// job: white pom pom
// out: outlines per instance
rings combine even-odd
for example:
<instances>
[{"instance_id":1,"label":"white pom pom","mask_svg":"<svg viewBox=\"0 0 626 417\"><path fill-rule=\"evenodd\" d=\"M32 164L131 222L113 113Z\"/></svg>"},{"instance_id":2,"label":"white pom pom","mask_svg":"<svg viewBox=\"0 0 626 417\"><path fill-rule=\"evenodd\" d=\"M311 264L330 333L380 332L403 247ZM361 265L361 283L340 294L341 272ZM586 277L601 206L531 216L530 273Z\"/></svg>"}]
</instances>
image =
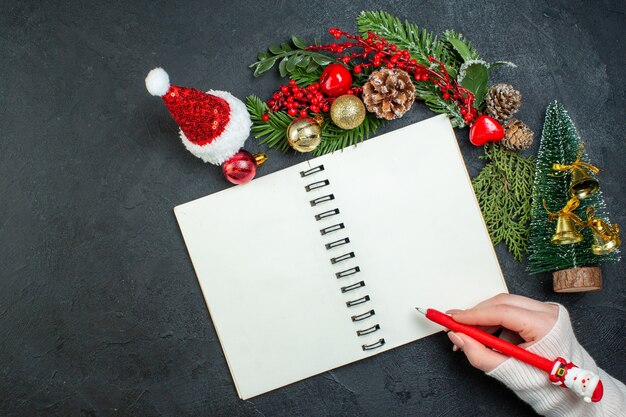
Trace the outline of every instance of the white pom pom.
<instances>
[{"instance_id":1,"label":"white pom pom","mask_svg":"<svg viewBox=\"0 0 626 417\"><path fill-rule=\"evenodd\" d=\"M169 81L169 77L165 70L159 67L158 67L151 70L148 74L145 80L146 87L150 94L161 97L165 95L169 89L170 85Z\"/></svg>"}]
</instances>

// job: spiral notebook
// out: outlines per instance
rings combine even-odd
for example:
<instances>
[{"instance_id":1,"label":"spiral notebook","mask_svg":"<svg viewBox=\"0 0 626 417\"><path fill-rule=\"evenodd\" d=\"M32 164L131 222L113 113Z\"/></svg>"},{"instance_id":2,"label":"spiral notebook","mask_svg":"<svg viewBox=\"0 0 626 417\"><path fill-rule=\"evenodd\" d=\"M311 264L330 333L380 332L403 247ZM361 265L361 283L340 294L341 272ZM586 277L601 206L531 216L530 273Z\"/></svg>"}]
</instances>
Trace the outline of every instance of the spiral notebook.
<instances>
[{"instance_id":1,"label":"spiral notebook","mask_svg":"<svg viewBox=\"0 0 626 417\"><path fill-rule=\"evenodd\" d=\"M419 316L413 307L465 308L507 289L476 200L449 119L438 116L366 141L340 152L322 156L226 190L176 207L175 213L239 396L245 399L420 339L442 329Z\"/></svg>"}]
</instances>

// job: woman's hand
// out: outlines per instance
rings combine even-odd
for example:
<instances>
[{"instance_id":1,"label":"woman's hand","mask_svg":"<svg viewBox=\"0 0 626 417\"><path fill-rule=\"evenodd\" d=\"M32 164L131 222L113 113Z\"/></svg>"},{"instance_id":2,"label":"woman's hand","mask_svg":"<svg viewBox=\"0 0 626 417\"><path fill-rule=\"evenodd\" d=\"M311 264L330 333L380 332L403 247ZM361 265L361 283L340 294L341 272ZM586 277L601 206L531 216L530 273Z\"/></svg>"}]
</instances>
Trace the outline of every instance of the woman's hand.
<instances>
[{"instance_id":1,"label":"woman's hand","mask_svg":"<svg viewBox=\"0 0 626 417\"><path fill-rule=\"evenodd\" d=\"M493 333L499 329L504 328L501 338L517 344L521 347L525 348L540 340L552 329L558 317L558 306L541 302L521 296L506 294L499 294L467 310L451 310L447 311L453 319L461 323L477 326L488 332ZM491 349L462 333L456 333L449 331L448 336L457 349L462 349L472 366L485 372L489 372L505 361L509 357Z\"/></svg>"}]
</instances>

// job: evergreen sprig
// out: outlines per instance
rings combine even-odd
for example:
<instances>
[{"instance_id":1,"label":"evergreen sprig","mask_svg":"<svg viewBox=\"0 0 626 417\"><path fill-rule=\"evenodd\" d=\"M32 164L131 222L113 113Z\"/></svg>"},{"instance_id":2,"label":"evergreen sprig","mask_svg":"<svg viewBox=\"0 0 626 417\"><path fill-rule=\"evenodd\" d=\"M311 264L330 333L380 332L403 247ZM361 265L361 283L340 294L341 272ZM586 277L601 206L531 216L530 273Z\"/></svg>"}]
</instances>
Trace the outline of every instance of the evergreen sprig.
<instances>
[{"instance_id":1,"label":"evergreen sprig","mask_svg":"<svg viewBox=\"0 0 626 417\"><path fill-rule=\"evenodd\" d=\"M431 83L419 82L421 83L415 83L416 96L423 100L430 110L436 113L446 113L453 127L458 128L466 127L466 123L456 102L448 100L443 100L440 89L435 85Z\"/></svg>"},{"instance_id":2,"label":"evergreen sprig","mask_svg":"<svg viewBox=\"0 0 626 417\"><path fill-rule=\"evenodd\" d=\"M497 144L485 145L485 155L481 157L490 161L472 181L480 207L494 246L503 241L516 260L521 261L524 254L527 250L531 206L530 201L534 170L534 159L523 157L516 153L506 150Z\"/></svg>"},{"instance_id":3,"label":"evergreen sprig","mask_svg":"<svg viewBox=\"0 0 626 417\"><path fill-rule=\"evenodd\" d=\"M264 138L259 142L266 144L271 148L277 147L284 152L290 148L285 136L286 129L293 120L286 112L282 111L269 112L268 105L258 97L254 95L247 96L246 105L247 109L250 114L253 123L251 130L256 138ZM266 123L261 119L265 113L269 114L269 119Z\"/></svg>"},{"instance_id":4,"label":"evergreen sprig","mask_svg":"<svg viewBox=\"0 0 626 417\"><path fill-rule=\"evenodd\" d=\"M385 120L378 118L371 113L367 112L364 121L356 128L349 130L345 130L337 126L329 120L325 121L322 127L322 140L319 146L313 152L315 156L319 156L328 153L359 143L368 138L370 134L373 134L380 125L384 124Z\"/></svg>"},{"instance_id":5,"label":"evergreen sprig","mask_svg":"<svg viewBox=\"0 0 626 417\"><path fill-rule=\"evenodd\" d=\"M358 30L362 36L367 36L367 32L373 32L402 49L408 49L413 59L424 65L430 66L429 56L435 56L447 66L453 64L450 60L447 52L442 43L438 42L437 36L425 29L421 29L416 25L407 21L403 22L398 18L388 13L381 11L362 11L356 19Z\"/></svg>"},{"instance_id":6,"label":"evergreen sprig","mask_svg":"<svg viewBox=\"0 0 626 417\"><path fill-rule=\"evenodd\" d=\"M482 106L487 89L490 65L482 60L477 50L460 33L450 30L446 31L439 39L434 33L421 29L416 25L407 21L403 22L398 18L388 13L380 11L363 11L357 18L358 31L364 36L369 32L373 32L402 49L407 49L413 58L423 65L432 66L428 58L432 56L443 63L449 75L475 95L474 107L478 109ZM434 113L447 113L454 127L465 127L466 125L457 105L449 100L443 99L443 92L429 83L419 82L414 82L417 94Z\"/></svg>"},{"instance_id":7,"label":"evergreen sprig","mask_svg":"<svg viewBox=\"0 0 626 417\"><path fill-rule=\"evenodd\" d=\"M322 73L323 69L322 67L319 67L312 72L308 72L303 68L296 67L289 75L290 79L295 81L299 87L305 87L318 81Z\"/></svg>"},{"instance_id":8,"label":"evergreen sprig","mask_svg":"<svg viewBox=\"0 0 626 417\"><path fill-rule=\"evenodd\" d=\"M379 11L363 11L357 18L358 31L366 38L368 32L372 32L401 49L407 49L413 58L421 64L433 68L441 63L452 79L474 94L474 107L480 108L486 92L490 68L506 63L502 61L489 64L482 60L476 49L461 34L454 31L445 31L439 39L435 34L385 12ZM288 77L296 82L301 88L318 81L324 67L331 63L338 62L336 58L318 51L306 50L309 45L296 36L291 36L292 45L284 43L279 46L271 45L267 52L258 54L258 61L250 65L257 77L273 68L277 63L281 77ZM283 151L290 149L284 133L292 118L285 112L269 112L267 106L252 95L248 100L248 107L253 116L252 132L270 147L278 147ZM317 156L355 144L367 138L384 121L367 112L365 120L361 126L348 131L338 128L330 120L324 121L322 142L314 152ZM458 105L454 100L443 98L444 91L433 83L423 81L414 81L417 95L434 112L447 114L454 127L465 127L466 123ZM354 84L358 86L366 82L373 68L366 67L354 75ZM268 114L270 118L267 122L262 121L263 114ZM435 57L435 63L431 62L430 57ZM350 62L348 66L353 67L356 63Z\"/></svg>"},{"instance_id":9,"label":"evergreen sprig","mask_svg":"<svg viewBox=\"0 0 626 417\"><path fill-rule=\"evenodd\" d=\"M247 98L246 105L253 123L251 130L256 138L262 138L260 142L266 144L271 148L277 148L284 153L291 148L286 137L286 132L289 125L293 120L285 111L268 112L267 104L256 96L252 95ZM354 129L346 130L339 128L328 119L323 122L322 129L322 140L319 146L313 151L313 155L318 156L354 145L368 138L381 125L386 121L379 119L367 112L364 122ZM270 118L267 122L262 121L262 116L267 113Z\"/></svg>"},{"instance_id":10,"label":"evergreen sprig","mask_svg":"<svg viewBox=\"0 0 626 417\"><path fill-rule=\"evenodd\" d=\"M292 42L296 49L286 43L279 45L270 45L267 52L258 54L258 60L249 66L254 69L254 76L257 77L269 70L279 61L278 67L281 77L285 77L295 72L301 75L306 74L318 74L318 79L323 67L336 61L333 57L318 52L305 50L307 44L295 35L292 38Z\"/></svg>"}]
</instances>

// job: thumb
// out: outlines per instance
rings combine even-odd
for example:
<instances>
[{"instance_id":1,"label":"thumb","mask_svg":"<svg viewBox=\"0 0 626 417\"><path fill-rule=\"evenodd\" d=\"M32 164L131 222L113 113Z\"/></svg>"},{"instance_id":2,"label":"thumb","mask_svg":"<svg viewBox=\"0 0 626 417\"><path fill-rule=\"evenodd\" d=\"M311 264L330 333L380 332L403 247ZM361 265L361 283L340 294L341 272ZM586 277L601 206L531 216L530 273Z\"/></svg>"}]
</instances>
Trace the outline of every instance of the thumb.
<instances>
[{"instance_id":1,"label":"thumb","mask_svg":"<svg viewBox=\"0 0 626 417\"><path fill-rule=\"evenodd\" d=\"M508 359L508 357L491 349L486 347L472 338L462 333L448 332L448 336L452 343L464 352L468 360L472 366L487 373L491 371Z\"/></svg>"}]
</instances>

